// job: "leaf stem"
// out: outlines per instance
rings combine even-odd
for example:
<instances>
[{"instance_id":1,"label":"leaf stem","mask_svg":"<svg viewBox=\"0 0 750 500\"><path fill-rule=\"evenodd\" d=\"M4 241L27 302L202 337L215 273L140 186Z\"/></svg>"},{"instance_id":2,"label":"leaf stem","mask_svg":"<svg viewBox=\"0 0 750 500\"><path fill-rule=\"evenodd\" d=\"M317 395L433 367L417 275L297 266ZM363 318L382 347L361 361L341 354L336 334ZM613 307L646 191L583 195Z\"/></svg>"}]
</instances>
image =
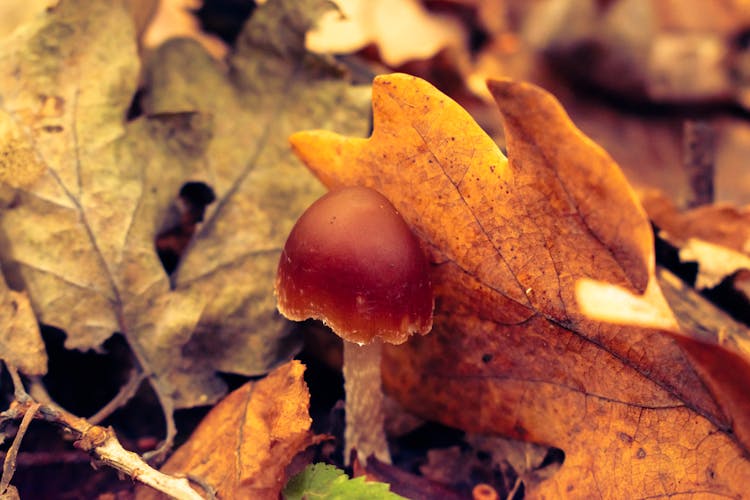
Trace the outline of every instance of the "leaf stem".
<instances>
[{"instance_id":1,"label":"leaf stem","mask_svg":"<svg viewBox=\"0 0 750 500\"><path fill-rule=\"evenodd\" d=\"M134 368L131 372L127 383L120 388L117 395L95 413L87 419L91 424L98 425L105 419L115 411L126 404L135 394L143 381L146 377L142 370Z\"/></svg>"},{"instance_id":2,"label":"leaf stem","mask_svg":"<svg viewBox=\"0 0 750 500\"><path fill-rule=\"evenodd\" d=\"M24 436L30 424L40 407L41 403L32 403L24 415L18 430L4 460L3 467L2 478L0 478L0 497L4 496L9 486L16 469L16 460L19 449Z\"/></svg>"}]
</instances>

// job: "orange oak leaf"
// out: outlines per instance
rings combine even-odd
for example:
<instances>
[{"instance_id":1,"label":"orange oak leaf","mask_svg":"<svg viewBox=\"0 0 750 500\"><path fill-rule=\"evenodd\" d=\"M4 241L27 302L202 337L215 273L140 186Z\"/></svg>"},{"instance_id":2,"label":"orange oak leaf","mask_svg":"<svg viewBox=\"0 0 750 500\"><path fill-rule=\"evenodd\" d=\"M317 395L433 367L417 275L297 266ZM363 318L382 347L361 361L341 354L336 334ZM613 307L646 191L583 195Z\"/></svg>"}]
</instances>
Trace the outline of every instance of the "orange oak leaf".
<instances>
[{"instance_id":1,"label":"orange oak leaf","mask_svg":"<svg viewBox=\"0 0 750 500\"><path fill-rule=\"evenodd\" d=\"M386 350L383 367L385 388L413 413L473 432L495 433L560 447L567 454L561 471L532 492L538 497L629 497L705 493L739 496L750 476L749 435L733 425L732 406L723 405L697 370L694 360L670 336L653 329L603 324L585 316L576 303L575 283L582 278L597 279L649 297L657 305L664 300L654 282L653 243L648 220L619 169L607 153L576 129L554 97L534 85L505 80L488 82L504 118L509 159L461 107L422 80L400 74L377 77L373 87L374 131L369 139L347 138L325 131L301 132L290 138L295 151L330 189L345 185L368 185L387 195L420 237L433 260L436 307L433 333Z\"/></svg>"},{"instance_id":2,"label":"orange oak leaf","mask_svg":"<svg viewBox=\"0 0 750 500\"><path fill-rule=\"evenodd\" d=\"M227 396L206 416L187 442L172 455L161 471L169 474L184 473L199 478L214 489L218 498L255 499L278 499L287 479L285 470L294 457L317 440L310 428L312 420L309 415L309 392L303 378L305 367L298 361L291 361L277 368L261 381L247 383ZM160 498L154 490L143 488L136 497L140 500Z\"/></svg>"}]
</instances>

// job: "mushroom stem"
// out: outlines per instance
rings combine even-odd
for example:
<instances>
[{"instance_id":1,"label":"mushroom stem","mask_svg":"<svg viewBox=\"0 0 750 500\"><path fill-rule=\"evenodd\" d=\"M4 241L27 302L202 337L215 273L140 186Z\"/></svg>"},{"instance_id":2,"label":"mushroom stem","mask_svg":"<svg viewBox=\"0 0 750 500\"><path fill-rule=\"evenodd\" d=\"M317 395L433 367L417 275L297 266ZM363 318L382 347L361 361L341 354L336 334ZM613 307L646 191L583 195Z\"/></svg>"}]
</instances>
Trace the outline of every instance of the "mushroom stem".
<instances>
[{"instance_id":1,"label":"mushroom stem","mask_svg":"<svg viewBox=\"0 0 750 500\"><path fill-rule=\"evenodd\" d=\"M345 440L344 458L347 465L349 461L349 450L356 448L360 462L366 463L367 457L373 455L382 462L392 463L384 429L383 397L381 378L381 362L382 342L376 339L372 342L361 346L344 340L343 351L343 369L346 399L345 418Z\"/></svg>"}]
</instances>

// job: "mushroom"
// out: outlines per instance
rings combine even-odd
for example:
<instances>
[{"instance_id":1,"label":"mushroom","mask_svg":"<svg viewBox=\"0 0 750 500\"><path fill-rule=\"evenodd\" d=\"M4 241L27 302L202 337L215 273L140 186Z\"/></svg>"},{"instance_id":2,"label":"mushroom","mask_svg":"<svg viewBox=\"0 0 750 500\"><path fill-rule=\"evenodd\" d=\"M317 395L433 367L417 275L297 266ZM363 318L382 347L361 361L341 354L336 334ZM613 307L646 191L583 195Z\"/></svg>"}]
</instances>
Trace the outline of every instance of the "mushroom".
<instances>
[{"instance_id":1,"label":"mushroom","mask_svg":"<svg viewBox=\"0 0 750 500\"><path fill-rule=\"evenodd\" d=\"M429 265L416 237L392 204L376 190L363 187L350 187L330 192L315 202L304 212L291 231L280 258L275 287L279 311L287 318L298 321L312 318L321 320L345 341L343 368L346 398L345 461L351 448L356 449L361 460L373 455L382 461L390 463L390 456L384 430L383 399L380 366L382 343L402 344L414 333L426 334L431 330L434 302L429 275Z\"/></svg>"}]
</instances>

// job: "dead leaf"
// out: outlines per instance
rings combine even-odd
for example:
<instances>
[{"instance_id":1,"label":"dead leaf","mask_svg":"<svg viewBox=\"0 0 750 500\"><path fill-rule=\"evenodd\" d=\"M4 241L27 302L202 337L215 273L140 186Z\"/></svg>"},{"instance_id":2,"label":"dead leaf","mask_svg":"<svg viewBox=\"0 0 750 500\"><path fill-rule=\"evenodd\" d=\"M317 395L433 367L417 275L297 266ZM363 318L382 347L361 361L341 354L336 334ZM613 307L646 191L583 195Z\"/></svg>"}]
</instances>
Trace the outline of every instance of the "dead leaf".
<instances>
[{"instance_id":1,"label":"dead leaf","mask_svg":"<svg viewBox=\"0 0 750 500\"><path fill-rule=\"evenodd\" d=\"M698 273L695 286L700 289L715 287L725 278L743 269L750 269L750 207L738 207L725 203L701 206L688 210L680 211L670 199L660 192L653 190L642 192L641 199L653 222L659 228L659 236L678 249L680 260L684 262L696 262L698 266Z\"/></svg>"},{"instance_id":2,"label":"dead leaf","mask_svg":"<svg viewBox=\"0 0 750 500\"><path fill-rule=\"evenodd\" d=\"M197 366L208 364L221 371L258 375L289 354L288 346L278 340L289 325L279 317L272 291L280 251L295 220L324 191L321 185L301 167L290 151L286 137L304 123L325 127L344 127L356 135L364 135L369 126L370 86L352 87L342 77L343 69L328 58L315 56L304 50L304 34L320 11L330 7L328 2L317 0L300 1L270 1L257 9L237 40L237 50L227 62L233 70L228 74L195 43L187 40L174 40L161 47L146 72L150 85L144 107L148 113L165 114L197 111L212 114L213 132L203 158L202 170L192 173L191 181L203 181L212 187L218 199L206 209L205 220L172 280L172 287L195 296L210 297L191 342L185 347L184 354Z\"/></svg>"},{"instance_id":3,"label":"dead leaf","mask_svg":"<svg viewBox=\"0 0 750 500\"><path fill-rule=\"evenodd\" d=\"M744 48L738 41L750 24L750 17L746 2L739 0L717 2L708 0L648 0L644 1L616 0L605 6L595 1L548 0L536 3L526 25L527 37L559 66L576 79L590 83L630 99L647 99L656 102L676 102L732 100L743 85L741 64Z\"/></svg>"},{"instance_id":4,"label":"dead leaf","mask_svg":"<svg viewBox=\"0 0 750 500\"><path fill-rule=\"evenodd\" d=\"M669 242L676 247L682 248L691 237L710 242L740 252L750 252L750 207L739 207L726 203L719 203L712 205L705 205L687 210L680 210L670 198L655 189L641 192L640 199L650 218Z\"/></svg>"},{"instance_id":5,"label":"dead leaf","mask_svg":"<svg viewBox=\"0 0 750 500\"><path fill-rule=\"evenodd\" d=\"M664 333L673 337L676 341L691 358L696 369L731 421L740 443L747 443L750 439L750 398L746 389L750 386L750 334L745 328L733 335L721 331L711 332L682 330L677 324L674 316L661 295L657 297L653 287L643 295L637 296L619 287L583 278L576 285L576 297L581 310L593 319L615 323L660 329Z\"/></svg>"},{"instance_id":6,"label":"dead leaf","mask_svg":"<svg viewBox=\"0 0 750 500\"><path fill-rule=\"evenodd\" d=\"M240 36L237 52L231 56L231 78L193 41L175 41L160 49L150 69L148 115L126 122L138 79L139 64L131 18L123 2L64 0L58 7L6 40L0 61L2 112L11 118L19 145L42 164L42 173L31 185L19 187L0 216L0 259L12 287L27 290L38 320L65 330L67 348L95 348L115 332L124 334L142 370L148 374L168 414L174 402L179 407L209 404L226 390L216 370L260 375L290 356L296 344L287 337L289 326L278 317L271 291L280 249L292 225L305 206L323 190L290 153L285 137L300 124L345 127L362 134L367 127L366 90L348 87L339 68L326 59L308 54L303 47L305 30L310 26L319 2L274 1L258 8ZM157 256L154 241L182 184L188 181L205 182L217 195L175 275L167 276Z\"/></svg>"},{"instance_id":7,"label":"dead leaf","mask_svg":"<svg viewBox=\"0 0 750 500\"><path fill-rule=\"evenodd\" d=\"M550 458L550 449L546 446L494 436L467 434L459 446L432 449L427 452L426 463L419 467L420 472L428 478L443 484L453 485L457 483L465 489L473 487L479 483L488 484L498 491L500 498L514 498L512 493L520 487L527 489L553 475L559 468L560 462ZM551 453L560 453L559 450Z\"/></svg>"},{"instance_id":8,"label":"dead leaf","mask_svg":"<svg viewBox=\"0 0 750 500\"><path fill-rule=\"evenodd\" d=\"M309 415L309 392L303 378L305 366L295 360L278 367L260 381L247 383L227 396L209 412L185 444L175 451L161 471L171 475L186 474L199 478L215 489L218 498L247 499L277 499L286 482L286 467L298 453L314 443L316 439L310 429L312 421ZM142 486L135 498L142 500L160 498L159 493Z\"/></svg>"},{"instance_id":9,"label":"dead leaf","mask_svg":"<svg viewBox=\"0 0 750 500\"><path fill-rule=\"evenodd\" d=\"M574 127L556 99L535 86L506 80L489 83L503 115L509 160L458 105L424 82L401 74L377 78L372 92L376 126L370 139L350 139L326 132L296 133L291 140L296 151L329 188L360 183L385 193L423 241L435 262L436 314L433 333L387 351L383 364L385 386L403 405L419 415L472 432L501 434L562 448L566 457L560 472L532 492L539 497L633 497L695 492L740 495L750 474L750 464L745 458L750 440L737 435L729 414L709 390L682 349L668 335L649 329L603 325L587 318L576 306L575 282L584 276L615 284L635 293L644 293L653 277L653 244L649 224L632 191L611 157Z\"/></svg>"},{"instance_id":10,"label":"dead leaf","mask_svg":"<svg viewBox=\"0 0 750 500\"><path fill-rule=\"evenodd\" d=\"M428 59L447 47L463 46L465 35L459 23L449 17L433 14L426 10L420 2L413 0L333 0L341 11L331 11L322 17L314 30L307 35L307 46L311 51L319 53L352 53L364 48L370 44L376 45L384 62L391 66L397 66L412 60Z\"/></svg>"},{"instance_id":11,"label":"dead leaf","mask_svg":"<svg viewBox=\"0 0 750 500\"><path fill-rule=\"evenodd\" d=\"M202 31L198 19L192 14L203 5L203 0L159 0L157 10L152 13L153 19L150 19L143 35L143 43L146 48L156 48L169 39L181 37L194 39L202 45L206 51L219 61L228 54L229 48L219 37Z\"/></svg>"},{"instance_id":12,"label":"dead leaf","mask_svg":"<svg viewBox=\"0 0 750 500\"><path fill-rule=\"evenodd\" d=\"M31 146L25 139L22 131L18 124L13 120L12 116L0 110L0 183L5 184L11 188L26 187L32 184L43 173L44 165ZM3 201L3 205L11 202L13 195L9 193L3 193L0 197Z\"/></svg>"},{"instance_id":13,"label":"dead leaf","mask_svg":"<svg viewBox=\"0 0 750 500\"><path fill-rule=\"evenodd\" d=\"M31 20L36 16L41 14L46 9L57 4L59 0L6 0L0 4L0 38L10 34L16 29Z\"/></svg>"},{"instance_id":14,"label":"dead leaf","mask_svg":"<svg viewBox=\"0 0 750 500\"><path fill-rule=\"evenodd\" d=\"M507 77L536 83L552 93L560 100L575 123L584 133L606 149L617 162L633 185L640 188L655 187L664 191L681 206L693 196L683 158L683 126L685 120L699 118L709 123L716 133L715 183L715 200L745 204L750 202L750 176L744 176L746 159L750 153L750 126L746 119L727 113L727 109L709 104L699 109L688 104L660 107L644 104L634 105L611 88L595 85L595 91L589 86L580 84L581 77L585 81L608 79L623 87L631 74L640 75L649 71L649 63L641 52L653 50L647 40L654 27L644 27L637 15L640 9L646 18L664 16L666 36L676 26L684 26L681 30L730 33L749 22L736 14L741 1L716 2L696 0L686 8L669 7L670 0L637 1L621 0L599 3L591 1L546 0L541 2L509 2L508 31L498 35L476 55L474 68L465 79L476 94L484 97L486 91L479 91L487 78ZM608 38L610 48L621 53L614 59L596 55L602 64L580 64L590 58L571 55L571 59L579 61L579 78L573 80L543 55L539 41L534 38L535 31L544 31L543 36L559 37L561 45L577 46L583 51L597 51L585 43L592 37ZM493 102L490 109L468 104L453 93L448 93L462 104L492 136L499 140L499 116ZM684 70L681 75L685 84L692 85L714 78L716 74L705 70L699 76ZM617 29L609 29L611 24L597 25L596 17L609 15L608 23L617 24ZM736 56L734 64L747 66L747 50ZM609 68L618 63L637 67L631 72ZM647 39L640 45L634 42L640 37ZM697 54L696 61L703 60L703 55ZM561 11L549 7L556 3ZM618 35L626 40L618 44ZM735 45L729 36L727 43Z\"/></svg>"},{"instance_id":15,"label":"dead leaf","mask_svg":"<svg viewBox=\"0 0 750 500\"><path fill-rule=\"evenodd\" d=\"M712 288L720 284L722 280L740 270L750 270L750 257L741 253L728 248L695 238L690 238L679 252L679 257L682 262L695 262L699 263L695 286L699 289Z\"/></svg>"},{"instance_id":16,"label":"dead leaf","mask_svg":"<svg viewBox=\"0 0 750 500\"><path fill-rule=\"evenodd\" d=\"M0 270L0 359L9 363L28 375L44 375L47 371L47 358L39 328L27 296L21 292L10 290L7 286Z\"/></svg>"}]
</instances>

